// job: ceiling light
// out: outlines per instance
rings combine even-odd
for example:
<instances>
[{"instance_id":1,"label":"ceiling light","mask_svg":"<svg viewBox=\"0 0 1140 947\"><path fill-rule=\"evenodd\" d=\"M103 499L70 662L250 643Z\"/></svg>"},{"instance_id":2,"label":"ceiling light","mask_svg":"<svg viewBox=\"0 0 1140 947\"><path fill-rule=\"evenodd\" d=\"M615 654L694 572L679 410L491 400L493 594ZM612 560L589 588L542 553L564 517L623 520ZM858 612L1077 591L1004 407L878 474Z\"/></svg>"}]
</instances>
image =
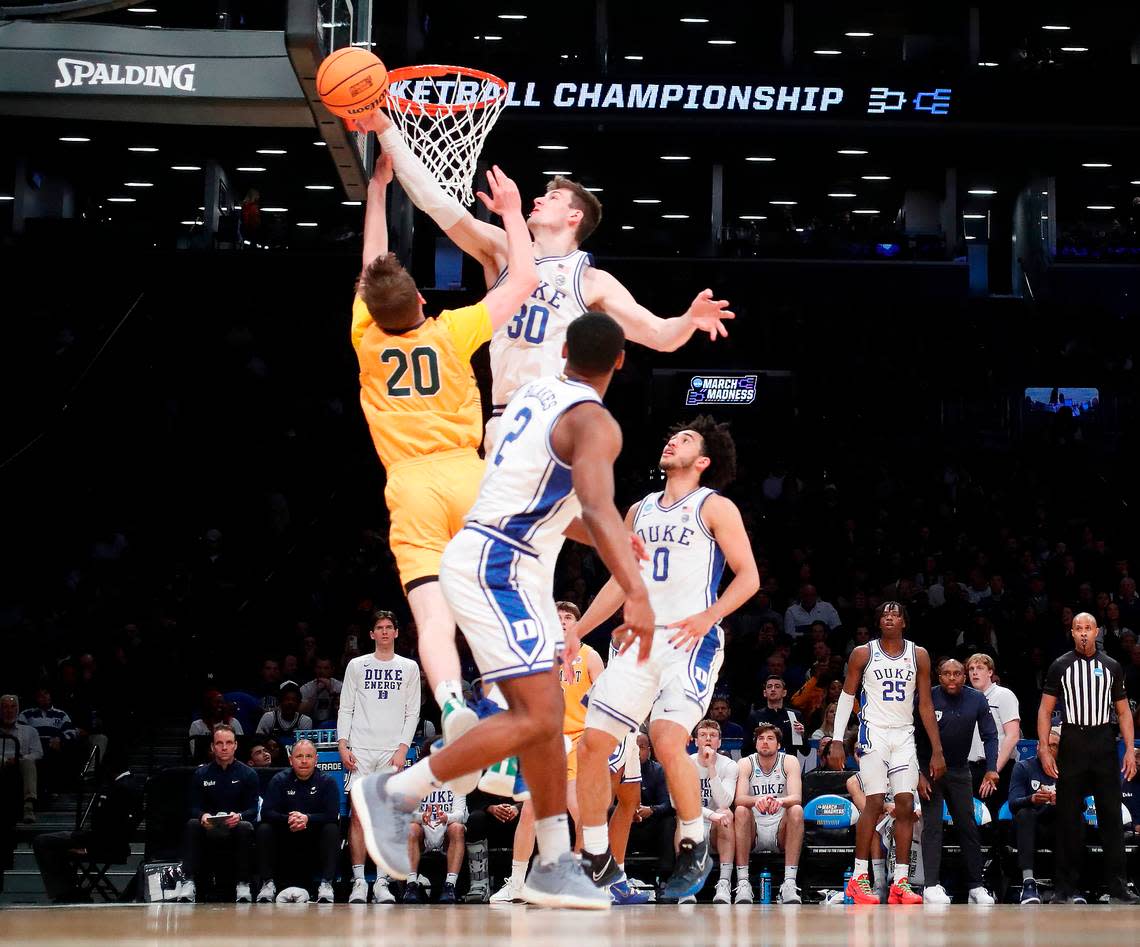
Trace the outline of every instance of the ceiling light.
<instances>
[{"instance_id":1,"label":"ceiling light","mask_svg":"<svg viewBox=\"0 0 1140 947\"><path fill-rule=\"evenodd\" d=\"M523 20L527 19L527 14L509 13L507 14L499 14L497 18L505 20Z\"/></svg>"},{"instance_id":2,"label":"ceiling light","mask_svg":"<svg viewBox=\"0 0 1140 947\"><path fill-rule=\"evenodd\" d=\"M870 175L865 175L861 176L861 180L872 181L884 181L891 180L890 175L875 174Z\"/></svg>"},{"instance_id":3,"label":"ceiling light","mask_svg":"<svg viewBox=\"0 0 1140 947\"><path fill-rule=\"evenodd\" d=\"M764 215L747 214L749 215L740 215L739 219L744 220L766 220L768 216Z\"/></svg>"},{"instance_id":4,"label":"ceiling light","mask_svg":"<svg viewBox=\"0 0 1140 947\"><path fill-rule=\"evenodd\" d=\"M708 18L700 17L682 17L679 22L691 24L704 24L709 22Z\"/></svg>"},{"instance_id":5,"label":"ceiling light","mask_svg":"<svg viewBox=\"0 0 1140 947\"><path fill-rule=\"evenodd\" d=\"M287 212L288 208L271 206L272 207L264 207L260 208L262 212L269 212L273 213L282 212Z\"/></svg>"},{"instance_id":6,"label":"ceiling light","mask_svg":"<svg viewBox=\"0 0 1140 947\"><path fill-rule=\"evenodd\" d=\"M980 61L977 65L981 67L998 67L999 63L991 61Z\"/></svg>"},{"instance_id":7,"label":"ceiling light","mask_svg":"<svg viewBox=\"0 0 1140 947\"><path fill-rule=\"evenodd\" d=\"M630 225L622 225L620 230L626 231L630 231L635 229L634 226Z\"/></svg>"},{"instance_id":8,"label":"ceiling light","mask_svg":"<svg viewBox=\"0 0 1140 947\"><path fill-rule=\"evenodd\" d=\"M1089 47L1079 46L1067 46L1065 47L1061 47L1061 52L1083 53L1088 51Z\"/></svg>"},{"instance_id":9,"label":"ceiling light","mask_svg":"<svg viewBox=\"0 0 1140 947\"><path fill-rule=\"evenodd\" d=\"M623 58L630 61L640 61L644 60L644 56L631 54L632 55L625 55Z\"/></svg>"},{"instance_id":10,"label":"ceiling light","mask_svg":"<svg viewBox=\"0 0 1140 947\"><path fill-rule=\"evenodd\" d=\"M7 202L14 201L14 196L10 195L0 195L0 202Z\"/></svg>"},{"instance_id":11,"label":"ceiling light","mask_svg":"<svg viewBox=\"0 0 1140 947\"><path fill-rule=\"evenodd\" d=\"M1041 219L1043 220L1047 220L1049 219L1048 215L1041 215Z\"/></svg>"},{"instance_id":12,"label":"ceiling light","mask_svg":"<svg viewBox=\"0 0 1140 947\"><path fill-rule=\"evenodd\" d=\"M729 39L711 39L706 42L710 45L735 45L737 41Z\"/></svg>"},{"instance_id":13,"label":"ceiling light","mask_svg":"<svg viewBox=\"0 0 1140 947\"><path fill-rule=\"evenodd\" d=\"M683 155L660 155L661 160L672 161L683 161L690 160L691 156Z\"/></svg>"},{"instance_id":14,"label":"ceiling light","mask_svg":"<svg viewBox=\"0 0 1140 947\"><path fill-rule=\"evenodd\" d=\"M541 173L547 175L551 175L555 176L559 175L566 176L571 175L573 172L570 170L546 170Z\"/></svg>"},{"instance_id":15,"label":"ceiling light","mask_svg":"<svg viewBox=\"0 0 1140 947\"><path fill-rule=\"evenodd\" d=\"M853 198L857 195L853 192L829 192L827 196L834 198Z\"/></svg>"},{"instance_id":16,"label":"ceiling light","mask_svg":"<svg viewBox=\"0 0 1140 947\"><path fill-rule=\"evenodd\" d=\"M798 202L791 200L770 200L768 204L779 206L794 206Z\"/></svg>"},{"instance_id":17,"label":"ceiling light","mask_svg":"<svg viewBox=\"0 0 1140 947\"><path fill-rule=\"evenodd\" d=\"M498 35L485 35L481 36L477 35L473 38L477 40L481 39L487 41L498 41L502 39L502 36Z\"/></svg>"},{"instance_id":18,"label":"ceiling light","mask_svg":"<svg viewBox=\"0 0 1140 947\"><path fill-rule=\"evenodd\" d=\"M327 143L323 140L318 140L313 142L313 146L323 147L327 147Z\"/></svg>"},{"instance_id":19,"label":"ceiling light","mask_svg":"<svg viewBox=\"0 0 1140 947\"><path fill-rule=\"evenodd\" d=\"M658 199L650 199L645 198L641 199L633 199L633 203L638 204L659 204L662 202Z\"/></svg>"},{"instance_id":20,"label":"ceiling light","mask_svg":"<svg viewBox=\"0 0 1140 947\"><path fill-rule=\"evenodd\" d=\"M239 172L262 172L266 171L266 167L246 166L242 166L235 169Z\"/></svg>"},{"instance_id":21,"label":"ceiling light","mask_svg":"<svg viewBox=\"0 0 1140 947\"><path fill-rule=\"evenodd\" d=\"M847 37L852 38L871 38L874 34L868 31L850 31L843 34Z\"/></svg>"},{"instance_id":22,"label":"ceiling light","mask_svg":"<svg viewBox=\"0 0 1140 947\"><path fill-rule=\"evenodd\" d=\"M1129 183L1132 185L1140 185L1140 180L1131 180Z\"/></svg>"},{"instance_id":23,"label":"ceiling light","mask_svg":"<svg viewBox=\"0 0 1140 947\"><path fill-rule=\"evenodd\" d=\"M159 151L158 147L140 146L130 146L127 151L138 153L154 153Z\"/></svg>"},{"instance_id":24,"label":"ceiling light","mask_svg":"<svg viewBox=\"0 0 1140 947\"><path fill-rule=\"evenodd\" d=\"M184 220L179 222L181 225L192 226L198 226L203 224L203 221L199 220Z\"/></svg>"},{"instance_id":25,"label":"ceiling light","mask_svg":"<svg viewBox=\"0 0 1140 947\"><path fill-rule=\"evenodd\" d=\"M1042 28L1043 30L1052 31L1066 31L1070 30L1070 27L1066 25L1043 25Z\"/></svg>"},{"instance_id":26,"label":"ceiling light","mask_svg":"<svg viewBox=\"0 0 1140 947\"><path fill-rule=\"evenodd\" d=\"M977 213L964 213L963 216L964 219L986 219L988 214Z\"/></svg>"},{"instance_id":27,"label":"ceiling light","mask_svg":"<svg viewBox=\"0 0 1140 947\"><path fill-rule=\"evenodd\" d=\"M126 187L145 188L154 187L153 183L149 182L125 182Z\"/></svg>"},{"instance_id":28,"label":"ceiling light","mask_svg":"<svg viewBox=\"0 0 1140 947\"><path fill-rule=\"evenodd\" d=\"M567 150L569 146L558 144L545 144L537 146L539 150L558 151Z\"/></svg>"},{"instance_id":29,"label":"ceiling light","mask_svg":"<svg viewBox=\"0 0 1140 947\"><path fill-rule=\"evenodd\" d=\"M993 189L985 188L976 188L974 189L969 189L967 194L978 196L992 196L996 195L997 191Z\"/></svg>"},{"instance_id":30,"label":"ceiling light","mask_svg":"<svg viewBox=\"0 0 1140 947\"><path fill-rule=\"evenodd\" d=\"M287 153L285 149L258 149L257 152L258 154L269 155L283 155Z\"/></svg>"},{"instance_id":31,"label":"ceiling light","mask_svg":"<svg viewBox=\"0 0 1140 947\"><path fill-rule=\"evenodd\" d=\"M75 136L65 136L58 139L60 142L71 143L86 143L91 141L91 139L87 137Z\"/></svg>"},{"instance_id":32,"label":"ceiling light","mask_svg":"<svg viewBox=\"0 0 1140 947\"><path fill-rule=\"evenodd\" d=\"M597 192L603 192L603 188L599 187L585 187L585 190L596 193Z\"/></svg>"},{"instance_id":33,"label":"ceiling light","mask_svg":"<svg viewBox=\"0 0 1140 947\"><path fill-rule=\"evenodd\" d=\"M358 200L345 200L340 203L344 206L361 206L363 202Z\"/></svg>"},{"instance_id":34,"label":"ceiling light","mask_svg":"<svg viewBox=\"0 0 1140 947\"><path fill-rule=\"evenodd\" d=\"M300 227L313 228L318 226L318 223L314 222L296 222L296 226Z\"/></svg>"},{"instance_id":35,"label":"ceiling light","mask_svg":"<svg viewBox=\"0 0 1140 947\"><path fill-rule=\"evenodd\" d=\"M180 171L199 171L203 169L199 166L185 165L174 165L176 166L171 166L171 170Z\"/></svg>"},{"instance_id":36,"label":"ceiling light","mask_svg":"<svg viewBox=\"0 0 1140 947\"><path fill-rule=\"evenodd\" d=\"M1110 211L1115 209L1114 205L1109 205L1095 204L1093 205L1086 205L1086 208L1090 210L1105 211Z\"/></svg>"},{"instance_id":37,"label":"ceiling light","mask_svg":"<svg viewBox=\"0 0 1140 947\"><path fill-rule=\"evenodd\" d=\"M664 219L688 219L690 215L684 214L663 214L660 216Z\"/></svg>"},{"instance_id":38,"label":"ceiling light","mask_svg":"<svg viewBox=\"0 0 1140 947\"><path fill-rule=\"evenodd\" d=\"M966 235L964 239L967 240L974 240L977 238L973 235Z\"/></svg>"},{"instance_id":39,"label":"ceiling light","mask_svg":"<svg viewBox=\"0 0 1140 947\"><path fill-rule=\"evenodd\" d=\"M856 209L851 212L857 215L874 215L880 212L876 209Z\"/></svg>"},{"instance_id":40,"label":"ceiling light","mask_svg":"<svg viewBox=\"0 0 1140 947\"><path fill-rule=\"evenodd\" d=\"M840 50L830 49L816 49L812 51L815 55L826 56L838 56L842 54Z\"/></svg>"},{"instance_id":41,"label":"ceiling light","mask_svg":"<svg viewBox=\"0 0 1140 947\"><path fill-rule=\"evenodd\" d=\"M119 203L125 203L136 202L136 199L127 197L111 197L106 199L110 202Z\"/></svg>"},{"instance_id":42,"label":"ceiling light","mask_svg":"<svg viewBox=\"0 0 1140 947\"><path fill-rule=\"evenodd\" d=\"M797 227L793 229L796 231L794 232L800 233L804 232L804 228L802 227Z\"/></svg>"},{"instance_id":43,"label":"ceiling light","mask_svg":"<svg viewBox=\"0 0 1140 947\"><path fill-rule=\"evenodd\" d=\"M140 14L152 14L157 12L156 8L138 7L129 7L128 12Z\"/></svg>"},{"instance_id":44,"label":"ceiling light","mask_svg":"<svg viewBox=\"0 0 1140 947\"><path fill-rule=\"evenodd\" d=\"M866 155L870 152L862 149L846 148L844 149L839 149L837 153L841 155L850 155L859 156Z\"/></svg>"},{"instance_id":45,"label":"ceiling light","mask_svg":"<svg viewBox=\"0 0 1140 947\"><path fill-rule=\"evenodd\" d=\"M748 156L745 160L749 162L773 162L777 159L773 157L767 156Z\"/></svg>"},{"instance_id":46,"label":"ceiling light","mask_svg":"<svg viewBox=\"0 0 1140 947\"><path fill-rule=\"evenodd\" d=\"M1086 162L1082 163L1082 167L1090 169L1104 169L1113 167L1110 163L1104 162Z\"/></svg>"},{"instance_id":47,"label":"ceiling light","mask_svg":"<svg viewBox=\"0 0 1140 947\"><path fill-rule=\"evenodd\" d=\"M310 185L306 185L304 189L318 191L323 191L332 190L334 186L325 184L314 184Z\"/></svg>"}]
</instances>

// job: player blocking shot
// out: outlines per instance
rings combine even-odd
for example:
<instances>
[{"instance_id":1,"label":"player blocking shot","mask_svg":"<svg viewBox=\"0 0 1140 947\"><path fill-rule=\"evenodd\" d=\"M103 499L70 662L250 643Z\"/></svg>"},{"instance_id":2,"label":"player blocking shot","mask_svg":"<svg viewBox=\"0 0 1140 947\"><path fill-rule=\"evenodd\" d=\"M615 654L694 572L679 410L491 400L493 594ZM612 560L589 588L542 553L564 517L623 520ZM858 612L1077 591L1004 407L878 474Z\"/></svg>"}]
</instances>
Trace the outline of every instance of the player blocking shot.
<instances>
[{"instance_id":1,"label":"player blocking shot","mask_svg":"<svg viewBox=\"0 0 1140 947\"><path fill-rule=\"evenodd\" d=\"M480 721L472 730L403 772L378 774L355 784L352 798L365 824L367 849L378 865L398 879L409 873L406 840L410 820L422 797L447 781L516 754L535 809L538 858L521 890L525 901L542 906L602 909L610 907L610 894L591 883L570 848L566 802L566 758L563 733L564 699L555 669L565 636L554 606L553 573L565 536L594 544L626 599L626 628L635 640L644 640L647 658L655 620L627 531L613 501L613 463L621 448L621 431L600 400L624 358L624 336L618 323L603 313L589 313L574 321L566 334L566 373L540 379L523 387L508 406L503 436L489 459L476 502L467 515L464 527L446 549L441 564L440 583L485 681L499 685L509 708Z\"/></svg>"},{"instance_id":2,"label":"player blocking shot","mask_svg":"<svg viewBox=\"0 0 1140 947\"><path fill-rule=\"evenodd\" d=\"M491 195L480 193L480 199L503 218L513 272L474 306L445 311L429 319L412 277L387 250L386 189L392 178L391 158L381 154L369 185L365 221L363 264L354 304L351 336L360 366L361 403L376 449L388 476L384 495L390 514L390 545L420 636L420 657L431 689L442 709L444 741L452 740L475 724L476 716L463 702L459 660L454 641L455 624L439 586L440 559L449 540L461 529L463 518L474 501L484 465L478 454L482 431L480 399L469 359L518 309L538 282L517 187L497 166L486 174ZM474 789L479 774L468 774L452 788L463 795Z\"/></svg>"},{"instance_id":3,"label":"player blocking shot","mask_svg":"<svg viewBox=\"0 0 1140 947\"><path fill-rule=\"evenodd\" d=\"M628 511L625 523L644 542L648 556L641 573L658 621L651 642L637 642L629 635L594 686L589 699L585 733L578 749L579 806L582 814L584 843L594 883L608 887L623 876L611 849L605 818L609 799L607 760L617 744L648 719L650 739L665 775L677 814L679 833L677 868L664 887L663 897L679 900L697 894L711 870L698 776L686 752L692 730L706 715L723 658L721 619L745 603L759 589L759 574L737 505L716 492L735 476L735 446L727 427L704 415L674 429L658 462L666 477L665 489L647 496ZM576 628L579 635L587 634L625 603L627 621L631 604L616 576L604 585ZM722 595L717 594L726 562L734 576Z\"/></svg>"},{"instance_id":4,"label":"player blocking shot","mask_svg":"<svg viewBox=\"0 0 1140 947\"><path fill-rule=\"evenodd\" d=\"M926 650L903 637L908 621L906 607L890 600L878 608L878 621L881 637L851 651L845 683L836 712L833 739L841 741L853 708L857 687L860 701L858 751L861 784L867 796L857 824L854 872L845 892L857 903L876 904L880 901L871 884L868 871L874 829L882 817L884 798L889 785L894 797L895 850L903 856L897 860L888 899L889 904L922 903L922 897L911 888L906 853L910 853L915 821L914 795L918 784L919 769L914 738L914 704L917 696L919 715L932 747L930 778L938 781L946 769L931 693L931 662Z\"/></svg>"}]
</instances>

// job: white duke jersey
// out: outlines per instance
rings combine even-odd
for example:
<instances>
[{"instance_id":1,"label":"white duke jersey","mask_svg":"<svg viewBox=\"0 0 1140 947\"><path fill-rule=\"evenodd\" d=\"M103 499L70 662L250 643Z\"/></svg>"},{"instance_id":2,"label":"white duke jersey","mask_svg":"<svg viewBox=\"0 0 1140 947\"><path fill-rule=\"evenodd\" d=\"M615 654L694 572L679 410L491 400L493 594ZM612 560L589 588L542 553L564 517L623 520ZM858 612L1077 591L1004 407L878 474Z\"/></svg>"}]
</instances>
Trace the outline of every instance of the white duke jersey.
<instances>
[{"instance_id":1,"label":"white duke jersey","mask_svg":"<svg viewBox=\"0 0 1140 947\"><path fill-rule=\"evenodd\" d=\"M421 681L419 668L415 661L395 654L390 661L380 661L373 653L353 658L347 666L343 682L337 721L338 739L346 739L350 748L375 751L390 752L400 745L411 746L420 715Z\"/></svg>"},{"instance_id":2,"label":"white duke jersey","mask_svg":"<svg viewBox=\"0 0 1140 947\"><path fill-rule=\"evenodd\" d=\"M787 780L784 761L785 755L783 751L778 751L771 769L767 771L763 768L758 753L750 754L746 759L751 768L749 779L749 794L753 796L761 796L784 797L787 792ZM760 813L755 809L753 814L760 824L771 824L779 822L783 815L783 809L773 814Z\"/></svg>"},{"instance_id":3,"label":"white duke jersey","mask_svg":"<svg viewBox=\"0 0 1140 947\"><path fill-rule=\"evenodd\" d=\"M466 823L468 818L468 809L465 795L456 793L452 790L445 787L433 790L421 800L419 811L423 813L429 813L429 822L438 823L440 813L447 815L449 823L454 822Z\"/></svg>"},{"instance_id":4,"label":"white duke jersey","mask_svg":"<svg viewBox=\"0 0 1140 947\"><path fill-rule=\"evenodd\" d=\"M716 491L703 487L698 488L669 507L662 506L663 492L651 494L641 501L634 515L633 530L644 542L649 559L641 563L642 575L658 627L701 613L716 600L725 562L723 554L701 519L700 513L703 502Z\"/></svg>"},{"instance_id":5,"label":"white duke jersey","mask_svg":"<svg viewBox=\"0 0 1140 947\"><path fill-rule=\"evenodd\" d=\"M602 403L596 391L587 384L558 375L540 378L523 386L507 405L497 441L490 455L476 501L466 516L465 525L537 559L545 573L552 577L555 563L564 541L563 531L581 509L572 485L571 468L555 455L549 438L556 423L566 411L583 402Z\"/></svg>"},{"instance_id":6,"label":"white duke jersey","mask_svg":"<svg viewBox=\"0 0 1140 947\"><path fill-rule=\"evenodd\" d=\"M859 720L865 725L880 728L913 728L917 669L914 643L903 639L903 653L894 658L884 652L879 639L873 639L867 645L870 656L864 671L861 691Z\"/></svg>"},{"instance_id":7,"label":"white duke jersey","mask_svg":"<svg viewBox=\"0 0 1140 947\"><path fill-rule=\"evenodd\" d=\"M492 413L497 417L522 385L544 376L558 374L563 370L562 349L569 323L587 311L582 292L582 275L593 259L586 251L576 250L566 256L535 258L540 283L515 316L494 332L489 348L492 377ZM498 285L508 276L505 268L491 288Z\"/></svg>"}]
</instances>

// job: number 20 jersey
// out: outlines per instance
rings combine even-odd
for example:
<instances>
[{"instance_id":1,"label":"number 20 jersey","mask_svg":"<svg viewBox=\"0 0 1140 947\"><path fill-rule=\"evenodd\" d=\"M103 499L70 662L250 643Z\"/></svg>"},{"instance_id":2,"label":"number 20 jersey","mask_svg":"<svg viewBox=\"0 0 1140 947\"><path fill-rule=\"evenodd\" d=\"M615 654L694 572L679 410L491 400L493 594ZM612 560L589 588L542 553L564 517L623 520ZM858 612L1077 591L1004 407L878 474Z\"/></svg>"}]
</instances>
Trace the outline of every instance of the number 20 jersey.
<instances>
[{"instance_id":1,"label":"number 20 jersey","mask_svg":"<svg viewBox=\"0 0 1140 947\"><path fill-rule=\"evenodd\" d=\"M642 577L648 592L657 627L701 613L716 600L725 562L722 552L701 520L700 511L705 500L715 492L709 488L700 487L670 506L664 506L664 492L651 494L642 500L634 515L633 530L644 542L649 559L641 563Z\"/></svg>"},{"instance_id":2,"label":"number 20 jersey","mask_svg":"<svg viewBox=\"0 0 1140 947\"><path fill-rule=\"evenodd\" d=\"M864 671L860 700L860 720L866 725L878 728L914 728L914 701L916 688L917 666L914 642L903 639L903 653L895 658L884 652L878 639L874 639L867 643L870 656Z\"/></svg>"},{"instance_id":3,"label":"number 20 jersey","mask_svg":"<svg viewBox=\"0 0 1140 947\"><path fill-rule=\"evenodd\" d=\"M564 256L535 258L540 282L516 315L493 333L489 350L492 375L492 412L498 416L521 386L540 377L561 373L564 366L562 349L569 324L588 310L582 292L582 274L592 263L591 255L584 251L576 250ZM508 275L505 268L493 285L498 286Z\"/></svg>"}]
</instances>

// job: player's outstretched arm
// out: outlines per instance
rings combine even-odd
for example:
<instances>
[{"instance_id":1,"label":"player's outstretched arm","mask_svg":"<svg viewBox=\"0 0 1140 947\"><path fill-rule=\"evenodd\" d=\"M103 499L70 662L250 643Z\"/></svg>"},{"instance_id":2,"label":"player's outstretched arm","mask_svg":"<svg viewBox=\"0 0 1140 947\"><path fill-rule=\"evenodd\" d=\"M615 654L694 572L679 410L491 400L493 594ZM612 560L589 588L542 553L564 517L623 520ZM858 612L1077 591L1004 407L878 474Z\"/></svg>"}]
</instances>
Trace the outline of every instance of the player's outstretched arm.
<instances>
[{"instance_id":1,"label":"player's outstretched arm","mask_svg":"<svg viewBox=\"0 0 1140 947\"><path fill-rule=\"evenodd\" d=\"M386 213L386 190L393 177L392 160L386 153L381 153L376 160L373 173L367 188L363 241L363 254L362 267L366 268L379 257L387 255L389 249L388 236L388 225Z\"/></svg>"},{"instance_id":2,"label":"player's outstretched arm","mask_svg":"<svg viewBox=\"0 0 1140 947\"><path fill-rule=\"evenodd\" d=\"M493 278L502 269L507 257L507 237L500 228L476 219L456 199L445 192L423 164L409 148L398 130L380 110L376 110L367 117L357 120L357 126L366 131L374 131L377 135L382 149L392 157L395 172L404 190L415 205L424 212L466 253L479 261Z\"/></svg>"},{"instance_id":3,"label":"player's outstretched arm","mask_svg":"<svg viewBox=\"0 0 1140 947\"><path fill-rule=\"evenodd\" d=\"M917 667L917 678L916 682L919 705L919 715L931 744L932 750L930 768L930 777L935 780L941 778L946 767L942 749L939 730L933 706L931 691L931 661L928 653L924 648L914 647Z\"/></svg>"},{"instance_id":4,"label":"player's outstretched arm","mask_svg":"<svg viewBox=\"0 0 1140 947\"><path fill-rule=\"evenodd\" d=\"M491 196L481 191L476 195L490 211L501 215L508 244L507 278L490 291L484 299L493 329L497 329L518 312L525 301L540 283L533 253L531 238L521 211L521 199L516 184L497 165L486 172Z\"/></svg>"},{"instance_id":5,"label":"player's outstretched arm","mask_svg":"<svg viewBox=\"0 0 1140 947\"><path fill-rule=\"evenodd\" d=\"M584 296L590 308L604 311L620 323L628 339L655 350L669 352L681 347L698 331L707 332L711 340L728 336L723 321L735 318L734 313L728 310L728 301L714 299L710 288L699 293L685 313L675 318L661 318L637 302L627 288L608 272L588 267L585 277Z\"/></svg>"}]
</instances>

